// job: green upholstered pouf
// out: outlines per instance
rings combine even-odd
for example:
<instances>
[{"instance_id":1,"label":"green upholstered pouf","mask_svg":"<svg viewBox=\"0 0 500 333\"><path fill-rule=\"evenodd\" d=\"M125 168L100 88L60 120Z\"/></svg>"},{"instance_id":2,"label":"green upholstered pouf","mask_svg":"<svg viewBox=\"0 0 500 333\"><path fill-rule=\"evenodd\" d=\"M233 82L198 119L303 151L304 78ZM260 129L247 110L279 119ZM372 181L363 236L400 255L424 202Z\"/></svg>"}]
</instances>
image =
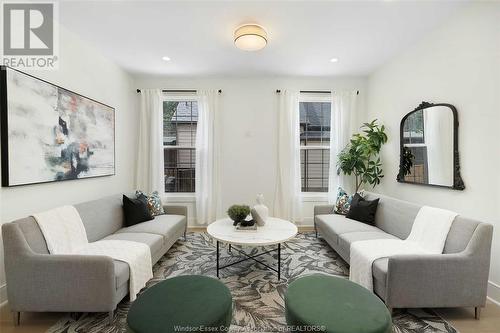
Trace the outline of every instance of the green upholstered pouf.
<instances>
[{"instance_id":1,"label":"green upholstered pouf","mask_svg":"<svg viewBox=\"0 0 500 333\"><path fill-rule=\"evenodd\" d=\"M386 333L391 332L392 324L390 313L382 301L375 295L359 285L345 279L318 274L314 274L296 280L290 284L285 296L285 307L287 324L308 331L317 329L332 333Z\"/></svg>"},{"instance_id":2,"label":"green upholstered pouf","mask_svg":"<svg viewBox=\"0 0 500 333\"><path fill-rule=\"evenodd\" d=\"M190 275L171 278L161 282L148 289L142 294L137 299L132 305L127 316L127 322L129 331L137 333L196 332L202 331L209 332L226 332L232 320L232 297L230 291L223 283L216 279L197 275Z\"/></svg>"}]
</instances>

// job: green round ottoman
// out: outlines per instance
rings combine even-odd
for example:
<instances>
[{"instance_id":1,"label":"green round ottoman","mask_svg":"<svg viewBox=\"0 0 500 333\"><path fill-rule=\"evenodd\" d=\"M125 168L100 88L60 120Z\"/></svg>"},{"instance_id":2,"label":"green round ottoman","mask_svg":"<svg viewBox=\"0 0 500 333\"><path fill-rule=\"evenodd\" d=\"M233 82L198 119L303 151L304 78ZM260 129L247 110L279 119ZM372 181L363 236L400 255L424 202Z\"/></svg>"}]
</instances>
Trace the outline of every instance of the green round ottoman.
<instances>
[{"instance_id":1,"label":"green round ottoman","mask_svg":"<svg viewBox=\"0 0 500 333\"><path fill-rule=\"evenodd\" d=\"M285 311L287 324L305 331L318 331L334 333L391 333L392 325L390 313L384 304L378 297L361 286L345 279L318 274L314 274L296 280L290 284L285 296Z\"/></svg>"},{"instance_id":2,"label":"green round ottoman","mask_svg":"<svg viewBox=\"0 0 500 333\"><path fill-rule=\"evenodd\" d=\"M148 289L136 299L130 308L127 318L128 331L138 333L197 332L203 331L208 332L226 332L232 320L232 297L230 291L223 283L216 279L197 275L190 275L171 278L161 282Z\"/></svg>"}]
</instances>

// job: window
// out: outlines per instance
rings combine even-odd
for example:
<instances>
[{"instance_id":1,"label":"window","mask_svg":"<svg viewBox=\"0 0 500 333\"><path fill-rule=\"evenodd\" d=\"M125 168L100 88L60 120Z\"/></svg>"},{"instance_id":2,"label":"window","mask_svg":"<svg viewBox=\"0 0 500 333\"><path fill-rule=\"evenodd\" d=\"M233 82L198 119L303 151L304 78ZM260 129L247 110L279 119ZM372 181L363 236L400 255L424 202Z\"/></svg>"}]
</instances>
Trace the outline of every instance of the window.
<instances>
[{"instance_id":1,"label":"window","mask_svg":"<svg viewBox=\"0 0 500 333\"><path fill-rule=\"evenodd\" d=\"M425 143L424 118L423 110L419 110L409 115L404 124L404 128L403 129L404 133L403 138L405 144L416 144Z\"/></svg>"},{"instance_id":2,"label":"window","mask_svg":"<svg viewBox=\"0 0 500 333\"><path fill-rule=\"evenodd\" d=\"M187 98L179 98L167 97L163 103L163 136L164 158L165 192L169 193L184 192L192 193L195 192L195 146L198 115L198 104L196 100Z\"/></svg>"},{"instance_id":3,"label":"window","mask_svg":"<svg viewBox=\"0 0 500 333\"><path fill-rule=\"evenodd\" d=\"M428 183L428 173L427 150L425 139L425 127L424 125L425 121L423 109L410 114L404 124L403 131L403 143L411 152L413 156L413 165L410 174L405 175L405 180L420 183Z\"/></svg>"},{"instance_id":4,"label":"window","mask_svg":"<svg viewBox=\"0 0 500 333\"><path fill-rule=\"evenodd\" d=\"M301 99L299 103L300 113L300 141L301 181L301 186L302 192L328 192L329 169L330 149L330 130L331 108L330 95L322 96L308 96L301 93Z\"/></svg>"}]
</instances>

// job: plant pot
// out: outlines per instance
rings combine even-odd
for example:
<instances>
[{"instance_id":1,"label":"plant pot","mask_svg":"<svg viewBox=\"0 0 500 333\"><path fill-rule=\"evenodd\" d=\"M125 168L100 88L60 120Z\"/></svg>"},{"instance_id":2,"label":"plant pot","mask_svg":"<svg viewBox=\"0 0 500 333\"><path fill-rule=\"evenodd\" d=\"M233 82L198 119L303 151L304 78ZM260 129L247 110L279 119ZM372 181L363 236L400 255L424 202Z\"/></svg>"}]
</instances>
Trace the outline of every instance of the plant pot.
<instances>
[{"instance_id":1,"label":"plant pot","mask_svg":"<svg viewBox=\"0 0 500 333\"><path fill-rule=\"evenodd\" d=\"M241 220L240 225L245 227L252 226L256 223L255 222L254 220L248 220L250 221L245 220L243 221L242 222Z\"/></svg>"}]
</instances>

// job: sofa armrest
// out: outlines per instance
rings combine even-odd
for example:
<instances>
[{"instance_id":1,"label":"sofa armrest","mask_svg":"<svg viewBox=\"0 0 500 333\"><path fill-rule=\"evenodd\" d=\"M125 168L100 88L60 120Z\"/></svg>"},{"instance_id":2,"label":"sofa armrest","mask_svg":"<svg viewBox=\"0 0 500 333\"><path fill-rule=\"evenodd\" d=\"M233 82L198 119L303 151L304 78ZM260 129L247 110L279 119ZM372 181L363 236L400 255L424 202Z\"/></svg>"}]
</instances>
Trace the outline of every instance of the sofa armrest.
<instances>
[{"instance_id":1,"label":"sofa armrest","mask_svg":"<svg viewBox=\"0 0 500 333\"><path fill-rule=\"evenodd\" d=\"M186 206L174 205L164 205L163 207L166 214L175 215L182 215L186 217L187 220L187 208Z\"/></svg>"},{"instance_id":2,"label":"sofa armrest","mask_svg":"<svg viewBox=\"0 0 500 333\"><path fill-rule=\"evenodd\" d=\"M476 257L462 253L456 254L416 255L401 255L388 258L388 267L385 298L387 306L394 308L440 307L477 306L484 306L486 301L487 281L490 266Z\"/></svg>"},{"instance_id":3,"label":"sofa armrest","mask_svg":"<svg viewBox=\"0 0 500 333\"><path fill-rule=\"evenodd\" d=\"M7 274L8 296L10 306L13 311L68 311L83 312L110 311L115 309L116 282L113 259L107 256L34 254L21 258L14 263L9 263Z\"/></svg>"},{"instance_id":4,"label":"sofa armrest","mask_svg":"<svg viewBox=\"0 0 500 333\"><path fill-rule=\"evenodd\" d=\"M314 208L314 216L319 215L333 214L333 205L315 205Z\"/></svg>"}]
</instances>

